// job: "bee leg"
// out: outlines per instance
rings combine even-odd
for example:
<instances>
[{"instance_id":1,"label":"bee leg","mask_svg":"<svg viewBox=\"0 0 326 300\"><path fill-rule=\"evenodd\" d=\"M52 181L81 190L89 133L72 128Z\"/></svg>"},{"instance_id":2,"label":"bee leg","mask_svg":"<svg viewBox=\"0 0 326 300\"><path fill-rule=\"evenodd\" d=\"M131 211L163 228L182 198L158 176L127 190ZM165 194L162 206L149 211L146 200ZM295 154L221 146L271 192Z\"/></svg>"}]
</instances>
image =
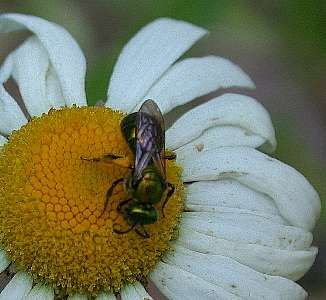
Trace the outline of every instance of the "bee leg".
<instances>
[{"instance_id":1,"label":"bee leg","mask_svg":"<svg viewBox=\"0 0 326 300\"><path fill-rule=\"evenodd\" d=\"M113 154L106 154L101 157L92 158L80 157L81 161L82 160L93 162L108 161L112 161L116 159L122 158L123 157Z\"/></svg>"},{"instance_id":2,"label":"bee leg","mask_svg":"<svg viewBox=\"0 0 326 300\"><path fill-rule=\"evenodd\" d=\"M133 200L134 199L130 198L128 199L123 201L119 203L118 207L117 208L118 212L121 213L122 211L122 207L129 203L129 202Z\"/></svg>"},{"instance_id":3,"label":"bee leg","mask_svg":"<svg viewBox=\"0 0 326 300\"><path fill-rule=\"evenodd\" d=\"M80 157L81 160L93 162L100 162L106 164L114 164L122 167L131 169L133 168L130 161L127 157L125 157L110 153L106 154L101 157L93 158Z\"/></svg>"},{"instance_id":4,"label":"bee leg","mask_svg":"<svg viewBox=\"0 0 326 300\"><path fill-rule=\"evenodd\" d=\"M103 213L106 209L108 204L109 199L112 195L113 191L116 186L124 181L124 178L120 178L116 180L112 183L112 185L111 186L106 193L105 201L104 206L104 208Z\"/></svg>"},{"instance_id":5,"label":"bee leg","mask_svg":"<svg viewBox=\"0 0 326 300\"><path fill-rule=\"evenodd\" d=\"M115 228L114 228L116 224L114 224L113 229L114 232L118 234L125 234L129 232L135 228L137 224L137 223L131 226L131 227L124 231L122 229L122 231Z\"/></svg>"},{"instance_id":6,"label":"bee leg","mask_svg":"<svg viewBox=\"0 0 326 300\"><path fill-rule=\"evenodd\" d=\"M176 158L176 153L171 150L165 150L164 157L164 159L171 160L175 160Z\"/></svg>"},{"instance_id":7,"label":"bee leg","mask_svg":"<svg viewBox=\"0 0 326 300\"><path fill-rule=\"evenodd\" d=\"M142 227L143 232L139 231L137 228L135 229L136 233L144 238L148 238L150 237L146 230L145 229L143 225L140 225L141 229Z\"/></svg>"},{"instance_id":8,"label":"bee leg","mask_svg":"<svg viewBox=\"0 0 326 300\"><path fill-rule=\"evenodd\" d=\"M165 217L164 212L164 208L170 198L173 194L175 190L175 186L172 183L166 182L167 187L171 188L170 189L168 192L166 197L163 203L162 208L162 213L163 217Z\"/></svg>"}]
</instances>

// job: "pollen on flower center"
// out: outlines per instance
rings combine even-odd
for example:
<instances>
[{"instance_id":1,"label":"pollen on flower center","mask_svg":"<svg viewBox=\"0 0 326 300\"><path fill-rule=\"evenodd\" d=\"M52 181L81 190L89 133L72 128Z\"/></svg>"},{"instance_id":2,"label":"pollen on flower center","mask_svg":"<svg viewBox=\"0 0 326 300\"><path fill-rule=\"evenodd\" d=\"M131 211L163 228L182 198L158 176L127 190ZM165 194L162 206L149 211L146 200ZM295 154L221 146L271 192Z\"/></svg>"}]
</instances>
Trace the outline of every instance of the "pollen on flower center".
<instances>
[{"instance_id":1,"label":"pollen on flower center","mask_svg":"<svg viewBox=\"0 0 326 300\"><path fill-rule=\"evenodd\" d=\"M104 206L105 195L112 182L129 174L129 170L119 166L81 160L80 157L97 158L109 153L120 155L132 160L133 156L120 131L120 124L123 114L106 108L75 107L58 110L53 110L48 114L34 119L10 136L8 143L3 147L0 158L0 242L17 267L30 272L36 280L49 282L56 288L72 292L78 292L95 295L101 291L119 291L124 282L133 282L146 276L169 246L167 242L173 238L182 208L182 183L180 177L180 168L173 162L167 161L167 179L176 186L176 191L166 206L164 219L161 213L161 202L156 207L159 213L159 221L145 227L151 237L146 240L133 231L126 234L118 234L113 231L114 224L124 228L130 227L117 210L118 204L129 197L121 185L116 188L105 211Z\"/></svg>"}]
</instances>

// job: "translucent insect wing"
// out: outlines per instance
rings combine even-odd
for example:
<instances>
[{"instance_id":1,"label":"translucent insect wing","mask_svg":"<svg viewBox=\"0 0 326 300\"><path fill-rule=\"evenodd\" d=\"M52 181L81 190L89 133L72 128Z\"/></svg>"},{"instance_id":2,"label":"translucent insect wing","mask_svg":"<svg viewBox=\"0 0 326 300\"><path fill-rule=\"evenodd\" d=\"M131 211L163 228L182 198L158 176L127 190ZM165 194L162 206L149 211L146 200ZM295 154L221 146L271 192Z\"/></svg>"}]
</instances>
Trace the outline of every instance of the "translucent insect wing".
<instances>
[{"instance_id":1,"label":"translucent insect wing","mask_svg":"<svg viewBox=\"0 0 326 300\"><path fill-rule=\"evenodd\" d=\"M142 105L136 117L136 136L137 138L136 145L135 162L134 181L140 180L143 171L150 163L152 161L160 172L163 179L165 179L165 160L162 159L165 149L165 128L163 115L156 103L152 100L147 100Z\"/></svg>"}]
</instances>

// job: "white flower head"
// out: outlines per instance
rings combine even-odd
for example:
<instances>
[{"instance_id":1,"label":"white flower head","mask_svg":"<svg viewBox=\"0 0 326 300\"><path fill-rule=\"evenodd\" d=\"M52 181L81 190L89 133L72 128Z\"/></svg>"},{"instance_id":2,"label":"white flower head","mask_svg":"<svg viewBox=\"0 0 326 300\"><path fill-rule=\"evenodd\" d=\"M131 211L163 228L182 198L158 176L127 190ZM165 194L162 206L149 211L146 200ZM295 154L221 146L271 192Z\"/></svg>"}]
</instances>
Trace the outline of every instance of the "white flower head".
<instances>
[{"instance_id":1,"label":"white flower head","mask_svg":"<svg viewBox=\"0 0 326 300\"><path fill-rule=\"evenodd\" d=\"M0 299L54 299L55 291L63 286L71 299L87 299L88 291L96 291L96 299L115 299L116 286L110 281L123 266L126 277L120 279L126 282L120 292L122 300L152 299L139 280L145 274L168 299L305 299L308 295L295 281L302 277L312 265L317 253L316 247L311 246L313 229L320 212L320 201L316 192L307 180L293 168L259 151L272 152L276 146L275 134L268 112L254 98L234 93L224 94L194 108L178 119L166 133L166 147L177 154L176 162L182 169L182 178L177 173L178 167L168 162L167 178L176 181L177 191L169 202L166 218L160 218L160 224L170 222L169 212L181 217L176 238L174 226L168 225L164 237L172 240L162 246L162 253L152 255L148 249L161 242L154 225L147 226L151 236L147 240L132 231L122 235L112 233L112 221L121 218L116 208L111 210L104 221L96 205L103 207L103 202L87 204L86 193L92 193L102 200L104 195L96 190L97 185L106 185L127 172L115 171L106 176L106 168L79 160L81 151L87 156L105 154L104 149L116 149L117 153L129 156L122 139L105 135L115 136L122 114L137 111L145 100L153 99L164 115L179 106L219 89L233 87L254 88L253 82L240 68L224 58L213 56L179 59L193 44L207 34L206 30L188 23L165 18L156 20L140 30L124 47L116 64L108 87L106 108L77 108L87 105L84 86L86 65L82 51L68 32L60 26L36 17L17 14L1 14L0 19L0 32L10 32L25 28L34 34L7 57L0 68L0 132L4 150L0 162L2 189L1 194L2 202L18 208L14 212L2 203L0 217L10 224L1 229L0 271L6 271L12 260L19 270L0 294ZM110 269L102 262L103 272L113 272L101 282L89 279L92 272L100 274L97 251L115 252L117 247L132 249L138 245L144 249L138 270L143 268L145 273L134 274L127 260L138 259L140 247L136 257L128 257L132 250L120 254L117 269ZM76 269L79 273L74 282L69 276L56 282L55 271L37 267L42 247L59 247L54 243L62 243L56 258L63 269ZM31 223L46 217L49 222L36 231L40 236L29 236L29 244L18 244L34 249L38 242L38 250L28 256L23 248L17 249L18 242L8 234L17 235L25 227L34 232L30 224L10 225L18 217ZM85 258L84 272L63 254L65 249L75 253L75 235L83 236L82 242L90 248ZM3 84L11 77L16 81L29 115L34 118L29 122ZM42 234L46 235L46 226L61 227L56 235L43 244ZM182 194L182 184L185 189L185 200L182 212L173 211ZM93 174L95 179L83 183L75 166L81 166L83 175ZM36 125L42 128L41 143L34 138L38 133ZM106 233L115 237L117 244L108 242ZM17 185L22 188L16 193L11 189ZM156 264L148 265L151 254ZM23 169L27 176L19 176ZM47 257L49 264L55 257ZM27 149L18 153L14 149Z\"/></svg>"}]
</instances>

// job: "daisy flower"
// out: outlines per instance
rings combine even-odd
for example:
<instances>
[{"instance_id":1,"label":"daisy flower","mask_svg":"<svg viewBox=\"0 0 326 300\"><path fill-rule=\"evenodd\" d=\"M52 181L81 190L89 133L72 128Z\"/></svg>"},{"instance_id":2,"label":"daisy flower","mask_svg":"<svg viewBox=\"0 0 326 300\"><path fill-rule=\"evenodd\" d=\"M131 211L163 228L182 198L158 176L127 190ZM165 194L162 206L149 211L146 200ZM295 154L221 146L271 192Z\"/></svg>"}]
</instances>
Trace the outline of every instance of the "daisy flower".
<instances>
[{"instance_id":1,"label":"daisy flower","mask_svg":"<svg viewBox=\"0 0 326 300\"><path fill-rule=\"evenodd\" d=\"M121 133L120 122L126 114L137 110L146 99L153 99L164 114L194 99L222 88L234 87L254 88L253 82L240 68L228 60L215 56L179 59L194 43L207 34L206 30L185 22L163 18L146 25L123 48L110 79L105 107L87 107L84 84L86 68L84 55L70 34L62 27L37 17L17 14L1 14L0 19L0 33L26 29L33 34L6 58L0 69L0 128L2 148L0 159L0 268L2 279L8 283L1 292L0 299L54 299L68 295L68 299L115 299L119 292L123 300L152 299L145 287L149 279L168 299L305 299L308 295L295 281L302 277L313 264L318 250L312 246L311 232L320 213L320 200L315 190L303 176L291 167L259 151L272 152L276 146L274 130L268 113L254 98L234 93L226 93L192 109L179 118L166 132L166 148L176 151L177 159L166 163L167 178L177 189L166 206L164 218L158 204L159 218L155 224L146 226L150 237L146 239L131 231L125 234L114 233L113 226L129 227L116 208L128 195L119 185L110 199L107 209L103 213L104 195L114 180L127 176L130 171L120 166L83 161L79 157L100 157L110 152L133 161L133 155ZM26 109L26 115L3 85L11 76L17 84Z\"/></svg>"}]
</instances>

